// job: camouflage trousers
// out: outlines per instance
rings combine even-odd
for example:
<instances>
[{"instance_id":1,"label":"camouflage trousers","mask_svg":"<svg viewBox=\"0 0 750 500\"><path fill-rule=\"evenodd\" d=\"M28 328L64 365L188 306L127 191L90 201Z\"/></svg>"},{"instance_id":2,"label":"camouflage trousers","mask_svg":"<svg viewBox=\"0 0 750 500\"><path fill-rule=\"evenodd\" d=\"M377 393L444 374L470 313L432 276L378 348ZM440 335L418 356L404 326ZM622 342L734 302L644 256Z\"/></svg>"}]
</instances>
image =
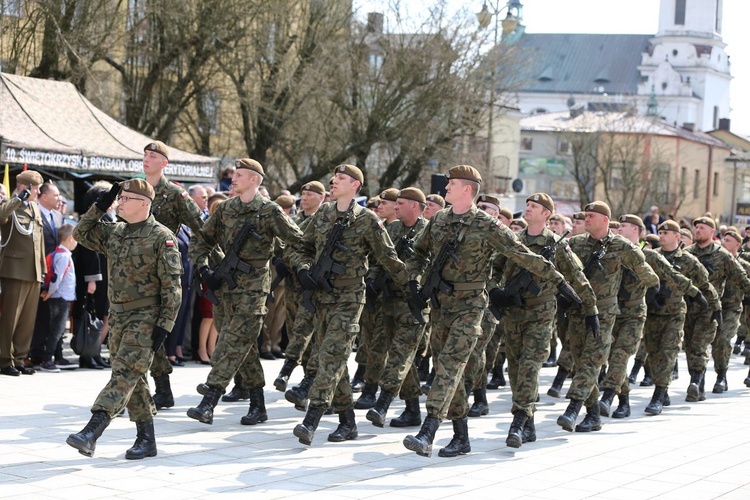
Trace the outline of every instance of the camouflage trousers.
<instances>
[{"instance_id":1,"label":"camouflage trousers","mask_svg":"<svg viewBox=\"0 0 750 500\"><path fill-rule=\"evenodd\" d=\"M384 330L392 333L387 354L387 361L380 378L381 389L394 395L398 393L401 399L406 400L416 398L422 395L414 359L425 331L425 326L418 323L414 318L404 298L398 298L393 300L386 299L383 306Z\"/></svg>"},{"instance_id":2,"label":"camouflage trousers","mask_svg":"<svg viewBox=\"0 0 750 500\"><path fill-rule=\"evenodd\" d=\"M266 296L258 292L226 294L219 298L219 304L214 307L215 321L219 334L215 350L210 360L211 369L205 384L225 390L237 372L242 376L243 386L249 390L264 387L265 381L258 351L258 340L266 311L265 302ZM216 321L217 308L220 320Z\"/></svg>"},{"instance_id":3,"label":"camouflage trousers","mask_svg":"<svg viewBox=\"0 0 750 500\"><path fill-rule=\"evenodd\" d=\"M740 317L742 314L742 305L722 307L722 327L717 332L714 340L712 343L712 354L715 370L724 370L728 368L732 350L732 341L738 330L740 323Z\"/></svg>"},{"instance_id":4,"label":"camouflage trousers","mask_svg":"<svg viewBox=\"0 0 750 500\"><path fill-rule=\"evenodd\" d=\"M679 348L683 333L683 325L685 321L685 309L683 305L679 312L674 312L670 314L649 314L646 321L643 346L645 345L654 383L660 387L668 387L671 381L672 372L679 352Z\"/></svg>"},{"instance_id":5,"label":"camouflage trousers","mask_svg":"<svg viewBox=\"0 0 750 500\"><path fill-rule=\"evenodd\" d=\"M388 349L392 339L393 331L387 331L384 327L384 322L383 303L379 300L376 306L375 312L369 314L365 313L365 317L361 323L366 333L362 342L366 345L366 354L364 379L366 383L379 385L381 374L387 362L388 356Z\"/></svg>"},{"instance_id":6,"label":"camouflage trousers","mask_svg":"<svg viewBox=\"0 0 750 500\"><path fill-rule=\"evenodd\" d=\"M428 415L436 418L442 421L446 418L453 420L465 417L468 412L467 398L463 382L463 375L468 360L481 333L481 320L485 308L467 307L459 301L444 299L441 309L432 309L431 314L432 331L430 340L435 371L435 376L427 398L426 407Z\"/></svg>"},{"instance_id":7,"label":"camouflage trousers","mask_svg":"<svg viewBox=\"0 0 750 500\"><path fill-rule=\"evenodd\" d=\"M628 370L629 359L634 356L640 345L646 319L646 307L645 302L633 307L621 306L621 313L617 315L612 332L612 343L610 347L607 372L603 382L603 388L613 390L617 394L629 395Z\"/></svg>"},{"instance_id":8,"label":"camouflage trousers","mask_svg":"<svg viewBox=\"0 0 750 500\"><path fill-rule=\"evenodd\" d=\"M108 347L110 352L111 372L110 379L97 397L91 409L92 412L103 411L113 418L127 407L130 420L134 422L149 422L157 412L151 397L146 376L154 357L152 346L153 320L159 313L159 306L152 306L124 313L109 313L109 334Z\"/></svg>"},{"instance_id":9,"label":"camouflage trousers","mask_svg":"<svg viewBox=\"0 0 750 500\"><path fill-rule=\"evenodd\" d=\"M378 296L373 305L375 310L369 310L366 306L361 313L361 327L359 332L356 337L358 348L355 357L355 361L359 364L366 365L369 357L369 346L372 342L373 328L376 328L375 322L378 320L378 315L380 315L382 306L382 299Z\"/></svg>"},{"instance_id":10,"label":"camouflage trousers","mask_svg":"<svg viewBox=\"0 0 750 500\"><path fill-rule=\"evenodd\" d=\"M648 357L648 352L646 346L644 342L641 342L639 346L635 355L635 360L639 361L643 364L645 365L647 361Z\"/></svg>"},{"instance_id":11,"label":"camouflage trousers","mask_svg":"<svg viewBox=\"0 0 750 500\"><path fill-rule=\"evenodd\" d=\"M293 323L287 322L288 327L291 323L292 327L287 331L288 343L285 352L286 358L295 361L304 366L308 362L311 350L310 348L313 337L313 313L304 307L297 307L294 317ZM288 297L287 303L293 302L296 303L301 299L301 294L294 292ZM288 312L286 317L289 318Z\"/></svg>"},{"instance_id":12,"label":"camouflage trousers","mask_svg":"<svg viewBox=\"0 0 750 500\"><path fill-rule=\"evenodd\" d=\"M307 375L312 365L316 367L315 379L309 391L310 407L323 408L333 407L334 411L340 412L353 407L353 399L347 367L347 362L352 350L354 339L359 330L359 322L364 304L360 301L345 301L336 302L316 303L317 311L314 315L313 327L316 333L316 343L317 355L315 360L311 359L306 370ZM351 300L352 292L345 296ZM335 298L329 295L329 299Z\"/></svg>"},{"instance_id":13,"label":"camouflage trousers","mask_svg":"<svg viewBox=\"0 0 750 500\"><path fill-rule=\"evenodd\" d=\"M159 349L154 355L153 363L152 363L150 371L152 377L154 378L165 375L169 375L173 372L173 368L167 356L164 345L162 345Z\"/></svg>"},{"instance_id":14,"label":"camouflage trousers","mask_svg":"<svg viewBox=\"0 0 750 500\"><path fill-rule=\"evenodd\" d=\"M489 310L485 310L483 316L481 324L482 332L468 360L464 373L464 384L468 386L473 390L481 389L485 387L487 383L486 354L487 347L495 332L497 321L494 316Z\"/></svg>"},{"instance_id":15,"label":"camouflage trousers","mask_svg":"<svg viewBox=\"0 0 750 500\"><path fill-rule=\"evenodd\" d=\"M500 354L505 355L505 348L504 339L505 335L504 322L501 321L500 323L496 325L485 350L485 364L482 376L484 381L486 381L490 370L494 368L498 361Z\"/></svg>"},{"instance_id":16,"label":"camouflage trousers","mask_svg":"<svg viewBox=\"0 0 750 500\"><path fill-rule=\"evenodd\" d=\"M569 345L574 362L575 373L566 397L575 400L583 400L586 407L592 406L599 400L598 378L602 367L607 361L612 340L612 331L616 315L612 313L599 313L600 328L600 338L594 338L593 334L585 328L584 317L578 314L571 314L569 319L568 336Z\"/></svg>"},{"instance_id":17,"label":"camouflage trousers","mask_svg":"<svg viewBox=\"0 0 750 500\"><path fill-rule=\"evenodd\" d=\"M684 349L686 354L688 370L702 373L706 371L709 358L708 351L708 347L713 341L716 333L717 325L716 321L711 320L712 311L700 311L697 306L693 306L688 310L684 324Z\"/></svg>"},{"instance_id":18,"label":"camouflage trousers","mask_svg":"<svg viewBox=\"0 0 750 500\"><path fill-rule=\"evenodd\" d=\"M523 308L511 307L504 318L506 355L508 363L508 372L512 394L512 407L511 412L515 414L521 412L532 418L535 411L535 402L537 397L539 384L539 374L543 362L548 359L550 351L550 341L552 337L553 323L557 308L555 300L533 306L527 306Z\"/></svg>"},{"instance_id":19,"label":"camouflage trousers","mask_svg":"<svg viewBox=\"0 0 750 500\"><path fill-rule=\"evenodd\" d=\"M562 315L558 314L556 317L556 329L558 338L560 341L561 348L557 358L557 366L569 373L573 373L574 369L574 363L572 353L571 354L568 338L569 313Z\"/></svg>"}]
</instances>

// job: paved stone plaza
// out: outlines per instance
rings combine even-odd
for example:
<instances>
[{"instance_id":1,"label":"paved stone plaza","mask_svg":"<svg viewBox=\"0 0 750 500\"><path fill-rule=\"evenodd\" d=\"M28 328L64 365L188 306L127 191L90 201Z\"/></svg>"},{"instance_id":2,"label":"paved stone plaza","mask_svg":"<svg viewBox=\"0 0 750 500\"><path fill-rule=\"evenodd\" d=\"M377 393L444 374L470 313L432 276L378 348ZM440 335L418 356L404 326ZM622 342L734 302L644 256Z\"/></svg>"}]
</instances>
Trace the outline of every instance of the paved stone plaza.
<instances>
[{"instance_id":1,"label":"paved stone plaza","mask_svg":"<svg viewBox=\"0 0 750 500\"><path fill-rule=\"evenodd\" d=\"M339 444L326 442L327 434L336 427L336 416L324 416L311 447L302 446L292 435L292 429L303 417L269 383L265 393L270 421L253 427L239 425L240 417L246 413L246 403L220 403L212 426L189 419L185 410L201 401L194 388L205 379L210 367L191 363L176 369L171 379L177 402L174 408L160 412L155 419L159 457L137 461L124 460L124 451L132 445L136 428L125 418L115 419L98 442L95 457L87 459L65 444L66 435L80 430L90 418L89 407L109 376L109 371L77 370L17 377L0 377L0 498L72 498L78 500L90 498L201 498L218 494L260 498L342 498L432 499L456 497L565 499L592 498L639 500L651 498L670 499L750 499L750 390L742 384L747 372L741 357L733 356L729 377L729 392L695 405L683 402L688 379L682 354L680 378L670 391L672 404L661 416L649 417L642 413L653 389L636 386L631 394L633 417L618 421L605 418L602 431L590 434L569 434L554 423L567 404L543 394L536 418L538 441L515 451L504 445L510 420L510 390L487 391L492 413L469 422L472 454L452 459L439 458L436 450L447 444L453 431L450 422L444 422L437 434L433 458L424 458L406 450L400 443L406 434L418 431L373 427L358 409L359 439ZM274 380L282 361L263 361L267 380ZM556 370L542 369L543 393L548 388ZM393 404L388 419L402 412L402 402ZM302 372L298 368L291 381L299 381ZM711 373L706 387L712 387L715 376Z\"/></svg>"}]
</instances>

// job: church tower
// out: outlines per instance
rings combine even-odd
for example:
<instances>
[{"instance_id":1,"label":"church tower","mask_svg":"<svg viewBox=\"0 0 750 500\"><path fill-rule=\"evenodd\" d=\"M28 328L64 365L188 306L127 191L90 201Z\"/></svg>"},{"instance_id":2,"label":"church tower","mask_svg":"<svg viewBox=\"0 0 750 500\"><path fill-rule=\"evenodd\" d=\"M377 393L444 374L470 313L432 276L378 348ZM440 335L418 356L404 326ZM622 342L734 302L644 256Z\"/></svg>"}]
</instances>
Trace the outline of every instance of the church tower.
<instances>
[{"instance_id":1,"label":"church tower","mask_svg":"<svg viewBox=\"0 0 750 500\"><path fill-rule=\"evenodd\" d=\"M659 29L648 50L643 56L640 67L641 78L637 94L644 96L655 95L658 105L658 114L678 126L693 127L697 130L710 131L718 128L719 119L729 117L729 93L731 79L729 58L724 50L726 45L722 40L722 22L723 0L660 0Z\"/></svg>"}]
</instances>

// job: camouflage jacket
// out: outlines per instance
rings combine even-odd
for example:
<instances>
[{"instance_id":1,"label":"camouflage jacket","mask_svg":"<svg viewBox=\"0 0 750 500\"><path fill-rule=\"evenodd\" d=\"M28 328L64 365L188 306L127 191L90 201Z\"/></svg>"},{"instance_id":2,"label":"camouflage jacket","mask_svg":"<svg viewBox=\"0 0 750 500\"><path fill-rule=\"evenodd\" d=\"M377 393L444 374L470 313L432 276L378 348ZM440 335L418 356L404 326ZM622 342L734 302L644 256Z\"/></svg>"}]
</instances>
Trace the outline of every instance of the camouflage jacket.
<instances>
[{"instance_id":1,"label":"camouflage jacket","mask_svg":"<svg viewBox=\"0 0 750 500\"><path fill-rule=\"evenodd\" d=\"M187 225L194 234L199 231L203 224L203 214L198 206L185 190L171 182L163 175L155 187L154 185L155 197L152 205L151 212L156 220L168 228L176 235L181 224Z\"/></svg>"},{"instance_id":2,"label":"camouflage jacket","mask_svg":"<svg viewBox=\"0 0 750 500\"><path fill-rule=\"evenodd\" d=\"M258 195L248 203L243 202L238 195L219 204L200 230L191 240L189 255L197 270L207 264L210 252L218 245L226 252L230 250L245 223L251 223L260 238L250 235L238 252L238 256L242 261L251 265L252 269L247 274L237 269L233 275L238 286L229 293L246 293L251 292L266 295L270 290L271 281L268 262L273 255L275 237L294 247L299 244L302 234L298 227L286 213L275 203ZM227 285L223 284L220 291L227 291ZM287 268L293 266L295 262L287 262Z\"/></svg>"},{"instance_id":3,"label":"camouflage jacket","mask_svg":"<svg viewBox=\"0 0 750 500\"><path fill-rule=\"evenodd\" d=\"M397 256L391 240L382 222L374 212L353 202L346 213L338 212L336 203L324 203L315 214L310 217L300 245L291 247L290 252L299 263L297 269L309 269L317 262L328 240L328 235L339 218L345 219L346 227L337 241L342 245L331 252L333 261L346 267L344 273L328 276L334 287L334 293L316 292L316 300L323 302L347 301L365 303L364 279L368 271L368 259L377 261L391 276L394 283L403 291L407 291L407 276L404 264ZM350 284L335 284L339 280L352 282Z\"/></svg>"},{"instance_id":4,"label":"camouflage jacket","mask_svg":"<svg viewBox=\"0 0 750 500\"><path fill-rule=\"evenodd\" d=\"M75 239L87 248L105 255L107 259L108 280L108 300L114 304L122 304L150 297L160 297L160 311L154 323L171 332L181 304L181 282L182 266L176 238L170 230L158 222L151 215L143 222L131 224L124 222L104 222L100 220L104 213L94 204L81 218L73 233Z\"/></svg>"},{"instance_id":5,"label":"camouflage jacket","mask_svg":"<svg viewBox=\"0 0 750 500\"><path fill-rule=\"evenodd\" d=\"M451 208L438 211L422 232L416 243L413 258L406 262L412 279L421 279L426 273L431 260L437 256L445 243L457 237L462 236L456 247L456 259L449 258L440 272L443 279L451 284L463 283L467 284L487 282L490 277L494 257L504 257L508 261L527 269L536 277L540 285L549 280L555 287L565 279L555 269L550 262L530 250L520 242L514 233L496 219L473 206L465 214L455 214ZM472 290L462 291L454 290L453 296L467 306L485 308L487 304L487 294ZM498 261L497 265L502 268L502 264Z\"/></svg>"},{"instance_id":6,"label":"camouflage jacket","mask_svg":"<svg viewBox=\"0 0 750 500\"><path fill-rule=\"evenodd\" d=\"M427 224L427 220L420 216L413 226L407 227L401 220L396 220L387 225L386 229L391 240L395 248L399 246L399 239L404 238L410 240L408 253L404 251L397 257L404 262L408 260L413 252L413 247L416 239ZM367 275L367 279L372 279L376 280L384 271L381 265L373 264ZM389 292L397 297L404 298L398 287L392 282L389 283Z\"/></svg>"},{"instance_id":7,"label":"camouflage jacket","mask_svg":"<svg viewBox=\"0 0 750 500\"><path fill-rule=\"evenodd\" d=\"M727 285L730 287L729 294L738 293L745 293L750 294L750 280L744 272L744 271L733 256L717 242L714 241L704 248L700 248L696 243L690 246L685 250L696 256L704 266L708 272L710 281L720 298L724 296ZM727 280L734 274L738 274L737 280L731 280L729 286ZM739 287L742 290L732 290L731 288Z\"/></svg>"},{"instance_id":8,"label":"camouflage jacket","mask_svg":"<svg viewBox=\"0 0 750 500\"><path fill-rule=\"evenodd\" d=\"M547 246L554 246L553 262L556 268L570 284L582 300L582 313L586 316L598 314L596 303L596 297L590 284L583 271L583 266L579 259L571 250L567 240L560 241L556 246L558 236L546 227L540 235L532 236L528 234L528 228L524 228L517 233L519 240L531 250L538 254ZM507 284L523 269L516 264L509 261L504 257L500 257L498 263L500 267L504 268L504 283ZM556 295L556 285L549 281L538 283L542 290L538 296ZM522 295L522 299L530 299L534 296L525 289Z\"/></svg>"},{"instance_id":9,"label":"camouflage jacket","mask_svg":"<svg viewBox=\"0 0 750 500\"><path fill-rule=\"evenodd\" d=\"M743 276L739 273L732 273L729 277L724 293L721 298L722 306L724 308L741 308L743 299L750 294L744 290L743 283ZM743 270L746 276L750 276L750 263L743 259L736 257L735 260Z\"/></svg>"},{"instance_id":10,"label":"camouflage jacket","mask_svg":"<svg viewBox=\"0 0 750 500\"><path fill-rule=\"evenodd\" d=\"M620 235L616 235L609 231L607 235L600 240L591 237L588 233L574 236L569 241L570 247L584 264L584 271L596 295L599 311L617 315L619 308L616 300L622 279L622 269L629 269L641 285L647 288L657 285L659 281L658 277L647 263L641 249ZM605 251L599 261L601 268L590 260L593 253L601 250Z\"/></svg>"},{"instance_id":11,"label":"camouflage jacket","mask_svg":"<svg viewBox=\"0 0 750 500\"><path fill-rule=\"evenodd\" d=\"M690 279L693 285L699 289L709 304L709 310L714 311L719 310L721 307L719 296L713 286L709 281L708 273L705 268L696 257L689 252L679 248L670 252L664 251L663 247L655 250L665 257L670 264L678 266L681 274Z\"/></svg>"}]
</instances>

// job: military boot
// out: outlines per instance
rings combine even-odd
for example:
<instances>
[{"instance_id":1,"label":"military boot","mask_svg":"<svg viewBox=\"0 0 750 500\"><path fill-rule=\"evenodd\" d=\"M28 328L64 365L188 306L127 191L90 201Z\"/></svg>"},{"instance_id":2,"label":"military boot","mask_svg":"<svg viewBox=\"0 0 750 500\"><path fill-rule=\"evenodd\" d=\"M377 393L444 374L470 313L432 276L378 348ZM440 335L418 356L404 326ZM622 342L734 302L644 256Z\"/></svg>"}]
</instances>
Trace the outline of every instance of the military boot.
<instances>
[{"instance_id":1,"label":"military boot","mask_svg":"<svg viewBox=\"0 0 750 500\"><path fill-rule=\"evenodd\" d=\"M556 398L560 398L563 385L568 375L567 371L561 367L558 367L558 371L549 390L547 392L548 395Z\"/></svg>"},{"instance_id":2,"label":"military boot","mask_svg":"<svg viewBox=\"0 0 750 500\"><path fill-rule=\"evenodd\" d=\"M705 369L701 374L701 378L699 386L699 392L698 401L704 401L706 400L705 389L705 376L706 374Z\"/></svg>"},{"instance_id":3,"label":"military boot","mask_svg":"<svg viewBox=\"0 0 750 500\"><path fill-rule=\"evenodd\" d=\"M571 399L569 404L563 415L559 416L557 419L557 424L561 426L565 430L569 432L573 432L578 415L583 405L583 401Z\"/></svg>"},{"instance_id":4,"label":"military boot","mask_svg":"<svg viewBox=\"0 0 750 500\"><path fill-rule=\"evenodd\" d=\"M652 374L652 372L649 364L647 363L644 367L644 377L640 384L641 387L648 387L653 385Z\"/></svg>"},{"instance_id":5,"label":"military boot","mask_svg":"<svg viewBox=\"0 0 750 500\"><path fill-rule=\"evenodd\" d=\"M213 411L218 403L222 390L216 387L209 386L209 389L204 396L200 404L196 407L191 408L186 412L189 417L204 423L211 425L213 421Z\"/></svg>"},{"instance_id":6,"label":"military boot","mask_svg":"<svg viewBox=\"0 0 750 500\"><path fill-rule=\"evenodd\" d=\"M348 440L355 440L358 436L358 432L355 419L355 412L351 408L344 411L338 412L339 418L339 424L336 430L328 435L328 441L333 442L342 442Z\"/></svg>"},{"instance_id":7,"label":"military boot","mask_svg":"<svg viewBox=\"0 0 750 500\"><path fill-rule=\"evenodd\" d=\"M608 418L610 416L611 406L613 402L615 395L615 391L611 389L605 389L602 395L601 399L598 403L600 409L600 413Z\"/></svg>"},{"instance_id":8,"label":"military boot","mask_svg":"<svg viewBox=\"0 0 750 500\"><path fill-rule=\"evenodd\" d=\"M535 442L536 440L534 417L532 416L526 420L522 433L522 443Z\"/></svg>"},{"instance_id":9,"label":"military boot","mask_svg":"<svg viewBox=\"0 0 750 500\"><path fill-rule=\"evenodd\" d=\"M287 388L288 381L293 371L297 365L297 360L294 360L287 357L284 362L280 371L277 377L274 382L274 386L277 390L281 392L286 392Z\"/></svg>"},{"instance_id":10,"label":"military boot","mask_svg":"<svg viewBox=\"0 0 750 500\"><path fill-rule=\"evenodd\" d=\"M603 390L603 383L606 376L607 370L607 366L603 365L600 370L600 372L598 378L598 386L599 390Z\"/></svg>"},{"instance_id":11,"label":"military boot","mask_svg":"<svg viewBox=\"0 0 750 500\"><path fill-rule=\"evenodd\" d=\"M72 447L77 449L80 454L89 457L93 457L96 445L96 441L101 435L111 421L107 413L103 411L95 411L86 426L78 433L72 434L66 439L66 443Z\"/></svg>"},{"instance_id":12,"label":"military boot","mask_svg":"<svg viewBox=\"0 0 750 500\"><path fill-rule=\"evenodd\" d=\"M620 419L628 417L631 415L631 411L629 403L629 394L619 394L618 397L618 406L616 410L612 414L612 418L616 419Z\"/></svg>"},{"instance_id":13,"label":"military boot","mask_svg":"<svg viewBox=\"0 0 750 500\"><path fill-rule=\"evenodd\" d=\"M663 407L667 407L671 405L671 401L668 392L668 388L664 386L664 390L662 400L662 405Z\"/></svg>"},{"instance_id":14,"label":"military boot","mask_svg":"<svg viewBox=\"0 0 750 500\"><path fill-rule=\"evenodd\" d=\"M412 398L405 401L405 409L399 417L390 421L390 426L399 428L406 427L414 427L422 424L421 413L419 398Z\"/></svg>"},{"instance_id":15,"label":"military boot","mask_svg":"<svg viewBox=\"0 0 750 500\"><path fill-rule=\"evenodd\" d=\"M742 351L742 343L745 337L738 335L734 345L733 347L733 351L732 351L734 355L739 355Z\"/></svg>"},{"instance_id":16,"label":"military boot","mask_svg":"<svg viewBox=\"0 0 750 500\"><path fill-rule=\"evenodd\" d=\"M676 380L679 378L679 374L678 361L676 360L671 374L671 378L672 380Z\"/></svg>"},{"instance_id":17,"label":"military boot","mask_svg":"<svg viewBox=\"0 0 750 500\"><path fill-rule=\"evenodd\" d=\"M557 359L556 348L556 344L552 346L551 347L550 354L547 360L543 362L542 366L546 368L547 367L553 367L556 365Z\"/></svg>"},{"instance_id":18,"label":"military boot","mask_svg":"<svg viewBox=\"0 0 750 500\"><path fill-rule=\"evenodd\" d=\"M157 456L157 452L153 420L145 422L136 422L137 436L135 441L132 447L126 451L125 458L131 460Z\"/></svg>"},{"instance_id":19,"label":"military boot","mask_svg":"<svg viewBox=\"0 0 750 500\"><path fill-rule=\"evenodd\" d=\"M266 412L263 387L254 389L248 391L250 400L248 412L246 415L241 418L241 425L255 425L264 422L268 420L267 412Z\"/></svg>"},{"instance_id":20,"label":"military boot","mask_svg":"<svg viewBox=\"0 0 750 500\"><path fill-rule=\"evenodd\" d=\"M196 390L199 394L203 396L207 394L210 389L210 387L205 383L199 383L196 388ZM222 394L226 393L223 389Z\"/></svg>"},{"instance_id":21,"label":"military boot","mask_svg":"<svg viewBox=\"0 0 750 500\"><path fill-rule=\"evenodd\" d=\"M633 367L628 377L628 380L629 384L635 384L639 372L643 365L642 361L635 359Z\"/></svg>"},{"instance_id":22,"label":"military boot","mask_svg":"<svg viewBox=\"0 0 750 500\"><path fill-rule=\"evenodd\" d=\"M727 369L716 369L717 379L712 391L712 393L717 394L721 394L728 391L728 387L726 375Z\"/></svg>"},{"instance_id":23,"label":"military boot","mask_svg":"<svg viewBox=\"0 0 750 500\"><path fill-rule=\"evenodd\" d=\"M658 386L656 386L650 402L645 409L645 413L652 415L657 415L661 414L663 407L663 399L666 388Z\"/></svg>"},{"instance_id":24,"label":"military boot","mask_svg":"<svg viewBox=\"0 0 750 500\"><path fill-rule=\"evenodd\" d=\"M506 359L505 353L499 353L494 367L492 372L493 374L492 380L490 382L487 386L488 389L497 389L500 387L506 387L507 382L504 375L504 366ZM489 385L492 384L492 387Z\"/></svg>"},{"instance_id":25,"label":"military boot","mask_svg":"<svg viewBox=\"0 0 750 500\"><path fill-rule=\"evenodd\" d=\"M415 359L415 366L417 366L418 380L421 381L426 381L429 376L430 370L430 358L417 355Z\"/></svg>"},{"instance_id":26,"label":"military boot","mask_svg":"<svg viewBox=\"0 0 750 500\"><path fill-rule=\"evenodd\" d=\"M350 383L352 392L361 392L364 385L364 376L367 365L359 363L357 369Z\"/></svg>"},{"instance_id":27,"label":"military boot","mask_svg":"<svg viewBox=\"0 0 750 500\"><path fill-rule=\"evenodd\" d=\"M374 405L366 414L366 419L371 422L376 426L382 428L384 425L388 409L394 398L394 394L384 390L381 390L379 397Z\"/></svg>"},{"instance_id":28,"label":"military boot","mask_svg":"<svg viewBox=\"0 0 750 500\"><path fill-rule=\"evenodd\" d=\"M235 375L234 380L235 385L229 393L221 397L221 401L226 402L237 402L243 400L248 400L250 397L250 390L244 388L242 376L239 373Z\"/></svg>"},{"instance_id":29,"label":"military boot","mask_svg":"<svg viewBox=\"0 0 750 500\"><path fill-rule=\"evenodd\" d=\"M420 456L430 457L432 453L432 445L437 430L441 422L435 417L427 416L424 421L420 430L416 436L408 435L404 438L403 443L406 448L417 453Z\"/></svg>"},{"instance_id":30,"label":"military boot","mask_svg":"<svg viewBox=\"0 0 750 500\"><path fill-rule=\"evenodd\" d=\"M513 448L520 448L523 442L523 434L528 416L524 413L518 410L513 416L513 420L510 427L508 435L506 439L506 446Z\"/></svg>"},{"instance_id":31,"label":"military boot","mask_svg":"<svg viewBox=\"0 0 750 500\"><path fill-rule=\"evenodd\" d=\"M602 429L600 414L600 408L598 402L593 405L586 408L587 412L586 415L581 423L575 426L575 432L589 432L598 431Z\"/></svg>"},{"instance_id":32,"label":"military boot","mask_svg":"<svg viewBox=\"0 0 750 500\"><path fill-rule=\"evenodd\" d=\"M285 399L294 404L295 408L300 411L307 411L308 397L308 393L314 380L314 377L309 377L305 375L300 384L290 389L285 392Z\"/></svg>"},{"instance_id":33,"label":"military boot","mask_svg":"<svg viewBox=\"0 0 750 500\"><path fill-rule=\"evenodd\" d=\"M443 457L454 457L463 454L467 454L471 452L471 448L468 433L468 417L463 417L463 418L452 420L454 432L453 437L447 446L439 450L438 456Z\"/></svg>"},{"instance_id":34,"label":"military boot","mask_svg":"<svg viewBox=\"0 0 750 500\"><path fill-rule=\"evenodd\" d=\"M373 407L376 401L376 395L378 388L378 384L365 383L360 396L355 403L354 406L355 409L369 409Z\"/></svg>"},{"instance_id":35,"label":"military boot","mask_svg":"<svg viewBox=\"0 0 750 500\"><path fill-rule=\"evenodd\" d=\"M317 407L310 407L307 411L302 423L296 426L293 431L294 436L298 438L299 442L306 445L311 445L313 437L321 418L325 412L327 408Z\"/></svg>"},{"instance_id":36,"label":"military boot","mask_svg":"<svg viewBox=\"0 0 750 500\"><path fill-rule=\"evenodd\" d=\"M469 411L468 414L469 417L478 417L489 414L489 410L488 403L486 397L486 389L482 388L473 391L474 398L474 402Z\"/></svg>"},{"instance_id":37,"label":"military boot","mask_svg":"<svg viewBox=\"0 0 750 500\"><path fill-rule=\"evenodd\" d=\"M169 374L154 377L155 387L155 392L152 398L157 410L173 407L175 403L170 384Z\"/></svg>"},{"instance_id":38,"label":"military boot","mask_svg":"<svg viewBox=\"0 0 750 500\"><path fill-rule=\"evenodd\" d=\"M691 377L689 385L687 389L687 395L685 400L688 402L697 402L699 398L699 387L701 380L701 373L695 370L689 370L690 375Z\"/></svg>"},{"instance_id":39,"label":"military boot","mask_svg":"<svg viewBox=\"0 0 750 500\"><path fill-rule=\"evenodd\" d=\"M750 387L750 369L748 372L748 376L744 379L744 384L747 386L745 387Z\"/></svg>"}]
</instances>

